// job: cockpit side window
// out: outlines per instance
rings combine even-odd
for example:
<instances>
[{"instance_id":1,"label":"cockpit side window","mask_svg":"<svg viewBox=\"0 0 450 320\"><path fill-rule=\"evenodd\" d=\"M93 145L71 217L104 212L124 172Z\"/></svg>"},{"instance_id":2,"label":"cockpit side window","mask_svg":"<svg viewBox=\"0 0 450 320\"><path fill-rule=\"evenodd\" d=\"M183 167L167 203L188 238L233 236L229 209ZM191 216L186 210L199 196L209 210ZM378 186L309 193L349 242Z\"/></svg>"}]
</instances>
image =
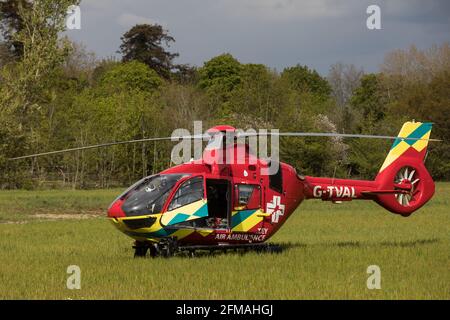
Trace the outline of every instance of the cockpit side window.
<instances>
[{"instance_id":1,"label":"cockpit side window","mask_svg":"<svg viewBox=\"0 0 450 320\"><path fill-rule=\"evenodd\" d=\"M170 211L189 204L197 201L202 199L204 196L203 177L195 177L182 183L169 204L168 211Z\"/></svg>"}]
</instances>

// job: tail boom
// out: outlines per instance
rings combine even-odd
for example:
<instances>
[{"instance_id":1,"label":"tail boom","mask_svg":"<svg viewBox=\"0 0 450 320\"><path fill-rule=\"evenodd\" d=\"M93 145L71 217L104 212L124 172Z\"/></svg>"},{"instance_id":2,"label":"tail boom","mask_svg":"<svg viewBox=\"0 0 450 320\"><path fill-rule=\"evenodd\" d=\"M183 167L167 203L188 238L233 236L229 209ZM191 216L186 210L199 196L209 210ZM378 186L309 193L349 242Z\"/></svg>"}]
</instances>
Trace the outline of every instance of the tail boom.
<instances>
[{"instance_id":1,"label":"tail boom","mask_svg":"<svg viewBox=\"0 0 450 320\"><path fill-rule=\"evenodd\" d=\"M324 201L334 201L332 202L349 201L359 199L367 200L373 198L371 192L377 192L377 185L375 181L326 178L306 176L305 179L305 199L320 199Z\"/></svg>"},{"instance_id":2,"label":"tail boom","mask_svg":"<svg viewBox=\"0 0 450 320\"><path fill-rule=\"evenodd\" d=\"M435 190L434 182L423 162L426 157L427 147L432 125L431 123L406 122L400 132L374 181L325 178L305 177L305 199L321 199L336 202L356 200L373 200L386 209L394 213L404 216L408 216L429 201L433 195ZM412 138L417 140L407 140L403 138Z\"/></svg>"}]
</instances>

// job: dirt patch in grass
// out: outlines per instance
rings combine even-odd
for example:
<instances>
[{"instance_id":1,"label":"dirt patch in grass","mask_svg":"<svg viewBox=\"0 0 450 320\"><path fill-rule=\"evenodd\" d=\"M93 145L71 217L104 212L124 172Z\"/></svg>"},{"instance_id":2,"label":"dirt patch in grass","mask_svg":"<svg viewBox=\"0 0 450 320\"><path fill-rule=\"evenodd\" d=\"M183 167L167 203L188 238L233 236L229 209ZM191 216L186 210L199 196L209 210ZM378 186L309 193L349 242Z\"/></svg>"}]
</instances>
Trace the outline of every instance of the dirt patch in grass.
<instances>
[{"instance_id":1,"label":"dirt patch in grass","mask_svg":"<svg viewBox=\"0 0 450 320\"><path fill-rule=\"evenodd\" d=\"M94 218L107 216L103 210L85 210L78 212L63 212L65 213L57 212L53 212L50 210L38 210L38 213L27 215L19 220L10 220L0 221L0 224L25 224L34 221L46 221L69 220L81 220Z\"/></svg>"},{"instance_id":2,"label":"dirt patch in grass","mask_svg":"<svg viewBox=\"0 0 450 320\"><path fill-rule=\"evenodd\" d=\"M102 216L105 214L102 212L98 213L77 213L69 214L71 213L63 214L56 214L50 213L44 214L36 214L31 216L32 218L39 219L44 219L48 220L48 219L52 220L67 219L86 219L98 217Z\"/></svg>"}]
</instances>

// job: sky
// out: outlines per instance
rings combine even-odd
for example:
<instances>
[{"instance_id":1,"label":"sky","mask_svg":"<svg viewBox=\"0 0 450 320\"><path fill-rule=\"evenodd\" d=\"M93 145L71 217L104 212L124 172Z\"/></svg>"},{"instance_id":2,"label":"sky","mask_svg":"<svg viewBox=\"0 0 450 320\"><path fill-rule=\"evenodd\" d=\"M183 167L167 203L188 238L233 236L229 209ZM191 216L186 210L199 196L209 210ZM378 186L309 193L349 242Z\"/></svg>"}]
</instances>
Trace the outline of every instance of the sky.
<instances>
[{"instance_id":1,"label":"sky","mask_svg":"<svg viewBox=\"0 0 450 320\"><path fill-rule=\"evenodd\" d=\"M213 57L223 53L230 53L243 63L262 63L281 72L283 68L298 64L306 65L325 75L332 64L339 62L356 65L368 72L377 72L385 54L395 49L406 49L413 44L422 49L450 41L450 0L444 0L286 0L81 0L81 29L66 31L72 40L83 43L88 50L95 52L98 57L120 56L117 52L121 43L120 37L134 25L144 23L162 25L176 41L170 48L171 52L179 52L176 62L199 66ZM369 5L379 5L382 29L368 30L366 23L370 15L366 11Z\"/></svg>"}]
</instances>

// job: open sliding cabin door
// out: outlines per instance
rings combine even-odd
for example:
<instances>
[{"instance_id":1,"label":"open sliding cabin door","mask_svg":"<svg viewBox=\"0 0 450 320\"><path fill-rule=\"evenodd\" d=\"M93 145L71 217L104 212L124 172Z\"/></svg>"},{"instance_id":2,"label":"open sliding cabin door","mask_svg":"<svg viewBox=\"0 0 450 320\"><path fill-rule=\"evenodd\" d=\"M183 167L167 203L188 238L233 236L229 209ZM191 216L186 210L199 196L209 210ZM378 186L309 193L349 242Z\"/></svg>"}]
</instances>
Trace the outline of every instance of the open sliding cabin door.
<instances>
[{"instance_id":1,"label":"open sliding cabin door","mask_svg":"<svg viewBox=\"0 0 450 320\"><path fill-rule=\"evenodd\" d=\"M231 182L226 179L206 179L206 191L208 206L208 218L207 220L209 227L216 229L230 229L231 213L231 209L232 193Z\"/></svg>"}]
</instances>

